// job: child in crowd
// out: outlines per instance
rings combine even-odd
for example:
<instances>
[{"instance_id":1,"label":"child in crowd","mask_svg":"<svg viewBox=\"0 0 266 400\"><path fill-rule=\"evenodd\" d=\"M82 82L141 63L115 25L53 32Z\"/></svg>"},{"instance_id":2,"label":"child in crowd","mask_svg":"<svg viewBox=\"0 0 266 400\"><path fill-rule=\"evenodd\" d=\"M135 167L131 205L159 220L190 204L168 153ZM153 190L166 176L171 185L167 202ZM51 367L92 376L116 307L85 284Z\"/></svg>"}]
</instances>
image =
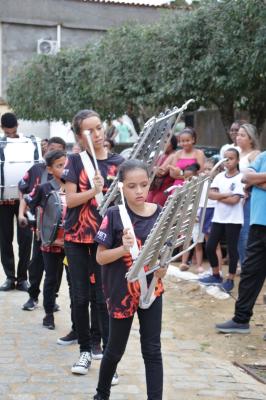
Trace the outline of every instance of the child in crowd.
<instances>
[{"instance_id":1,"label":"child in crowd","mask_svg":"<svg viewBox=\"0 0 266 400\"><path fill-rule=\"evenodd\" d=\"M63 260L64 256L63 243L63 238L57 240L50 245L42 245L41 247L44 263L45 277L43 291L43 303L46 315L43 320L43 326L49 329L55 329L54 318L55 295L56 295L58 288L57 289L58 284L61 280L63 269ZM24 197L27 204L34 213L37 206L43 208L45 206L48 195L54 190L63 192L63 186L60 178L63 171L66 160L65 152L60 150L56 150L46 153L45 158L48 173L52 175L53 179L34 188L32 192Z\"/></svg>"},{"instance_id":2,"label":"child in crowd","mask_svg":"<svg viewBox=\"0 0 266 400\"><path fill-rule=\"evenodd\" d=\"M197 242L196 246L195 247L195 256L197 268L197 272L203 272L202 264L203 256L203 251L202 244L204 241L204 236L203 234L199 232L199 215L197 215L196 221L193 229L192 236L193 243ZM186 180L190 180L193 176L197 176L200 169L200 165L197 163L193 163L193 164L186 166L183 171L183 175L184 179L183 184ZM180 266L179 266L181 271L186 271L190 268L188 263L190 252L183 254L182 259Z\"/></svg>"},{"instance_id":3,"label":"child in crowd","mask_svg":"<svg viewBox=\"0 0 266 400\"><path fill-rule=\"evenodd\" d=\"M95 400L105 400L109 399L112 378L125 350L135 313L137 312L140 325L140 336L142 352L145 364L148 399L162 400L163 374L160 338L162 313L162 297L163 289L161 279L167 271L163 267L154 273L158 280L156 287L155 300L147 310L139 308L140 290L139 282L128 283L125 275L132 264L130 249L134 243L134 237L128 228L124 230L118 206L109 208L95 239L98 243L97 258L98 263L102 265L103 287L109 314L110 334L107 346L101 364L97 393L94 397ZM137 160L127 160L119 168L119 179L123 184L123 189L127 211L131 220L138 245L143 245L157 218L161 209L157 204L146 202L149 189L149 178L146 165ZM148 278L148 283L152 278L152 273Z\"/></svg>"},{"instance_id":4,"label":"child in crowd","mask_svg":"<svg viewBox=\"0 0 266 400\"><path fill-rule=\"evenodd\" d=\"M205 156L202 150L196 149L194 146L196 142L196 133L194 129L188 127L178 134L178 144L182 149L177 151L171 156L163 163L162 168L167 172L169 171L170 176L175 179L174 185L182 185L184 180L184 169L190 165L197 163L200 167L199 172L203 170L204 160L205 162Z\"/></svg>"},{"instance_id":5,"label":"child in crowd","mask_svg":"<svg viewBox=\"0 0 266 400\"><path fill-rule=\"evenodd\" d=\"M169 170L165 169L161 167L166 161L170 157L176 152L177 146L177 139L174 134L165 145L164 154L160 155L156 162L155 166L156 170L155 176L151 184L149 194L147 200L160 205L163 206L166 201L169 194L166 190L173 185L174 180L169 174Z\"/></svg>"},{"instance_id":6,"label":"child in crowd","mask_svg":"<svg viewBox=\"0 0 266 400\"><path fill-rule=\"evenodd\" d=\"M243 185L241 181L242 175L239 171L239 153L235 148L231 148L226 151L224 155L227 159L224 163L225 171L218 174L214 179L211 185L211 190L209 194L209 198L217 201L214 212L209 239L206 246L207 255L212 268L213 273L211 276L200 278L199 282L208 285L221 285L226 292L232 291L234 284L234 279L237 267L238 257L237 245L241 227L243 223L243 206L242 201L244 194ZM226 241L229 257L229 274L228 279L223 282L219 269L219 263L216 252L217 246L225 232Z\"/></svg>"},{"instance_id":7,"label":"child in crowd","mask_svg":"<svg viewBox=\"0 0 266 400\"><path fill-rule=\"evenodd\" d=\"M213 215L214 211L217 201L212 199L208 198L206 208L206 210L202 227L202 231L206 242L207 243L211 229ZM208 182L206 181L204 185L199 205L200 210L199 215L199 219L201 220L206 197L207 196ZM205 162L204 167L204 171L203 171L206 176L210 176L211 172L217 161L213 158L208 158ZM221 272L222 264L222 255L220 243L219 243L216 250L219 265L219 269Z\"/></svg>"}]
</instances>

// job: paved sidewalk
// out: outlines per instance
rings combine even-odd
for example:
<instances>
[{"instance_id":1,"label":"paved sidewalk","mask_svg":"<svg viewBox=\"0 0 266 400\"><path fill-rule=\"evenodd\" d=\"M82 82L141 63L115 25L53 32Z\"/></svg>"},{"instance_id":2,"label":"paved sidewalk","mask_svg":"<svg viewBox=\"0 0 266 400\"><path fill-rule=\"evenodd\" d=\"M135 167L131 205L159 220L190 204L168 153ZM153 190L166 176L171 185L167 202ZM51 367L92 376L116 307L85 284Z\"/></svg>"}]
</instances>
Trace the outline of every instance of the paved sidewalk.
<instances>
[{"instance_id":1,"label":"paved sidewalk","mask_svg":"<svg viewBox=\"0 0 266 400\"><path fill-rule=\"evenodd\" d=\"M58 301L61 307L61 311L55 314L56 331L48 331L42 327L43 310L41 305L33 312L22 311L21 306L27 299L27 293L15 291L0 294L0 400L90 400L95 392L100 361L93 361L91 369L87 376L75 376L71 374L70 367L76 360L78 356L78 345L60 346L56 344L56 339L69 332L70 324L69 304L65 276ZM219 359L204 351L201 344L193 340L193 332L190 340L185 341L178 339L178 321L176 315L177 304L173 304L175 288L170 284L166 284L167 289L164 298L164 327L162 337L164 364L164 400L179 400L248 399L261 400L266 399L266 387L236 368L230 363ZM112 389L111 400L146 400L143 362L140 353L137 322L135 321L126 353L118 369L120 380L120 384ZM0 283L5 279L0 264Z\"/></svg>"}]
</instances>

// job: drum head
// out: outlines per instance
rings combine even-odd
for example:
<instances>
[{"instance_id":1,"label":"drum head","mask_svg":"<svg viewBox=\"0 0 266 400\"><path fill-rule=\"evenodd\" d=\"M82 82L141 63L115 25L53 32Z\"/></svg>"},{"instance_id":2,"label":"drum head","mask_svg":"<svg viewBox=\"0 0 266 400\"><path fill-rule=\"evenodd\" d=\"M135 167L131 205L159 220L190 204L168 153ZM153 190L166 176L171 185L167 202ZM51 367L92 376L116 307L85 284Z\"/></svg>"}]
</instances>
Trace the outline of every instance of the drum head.
<instances>
[{"instance_id":1,"label":"drum head","mask_svg":"<svg viewBox=\"0 0 266 400\"><path fill-rule=\"evenodd\" d=\"M42 218L40 232L42 243L44 245L50 245L56 238L57 231L60 224L61 218L61 200L60 196L56 191L52 191L48 196L44 205Z\"/></svg>"}]
</instances>

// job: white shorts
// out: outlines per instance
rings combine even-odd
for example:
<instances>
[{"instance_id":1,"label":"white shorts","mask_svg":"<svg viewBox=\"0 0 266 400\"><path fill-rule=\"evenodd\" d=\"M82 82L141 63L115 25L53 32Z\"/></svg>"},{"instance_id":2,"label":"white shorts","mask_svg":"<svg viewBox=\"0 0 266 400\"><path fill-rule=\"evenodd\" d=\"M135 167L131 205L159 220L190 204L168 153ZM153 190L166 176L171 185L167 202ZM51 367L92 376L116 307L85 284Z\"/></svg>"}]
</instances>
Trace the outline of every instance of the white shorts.
<instances>
[{"instance_id":1,"label":"white shorts","mask_svg":"<svg viewBox=\"0 0 266 400\"><path fill-rule=\"evenodd\" d=\"M195 223L193 229L192 233L192 237L193 243L197 242L198 243L203 243L204 241L204 234L203 232L199 232L200 223L199 225L199 223Z\"/></svg>"}]
</instances>

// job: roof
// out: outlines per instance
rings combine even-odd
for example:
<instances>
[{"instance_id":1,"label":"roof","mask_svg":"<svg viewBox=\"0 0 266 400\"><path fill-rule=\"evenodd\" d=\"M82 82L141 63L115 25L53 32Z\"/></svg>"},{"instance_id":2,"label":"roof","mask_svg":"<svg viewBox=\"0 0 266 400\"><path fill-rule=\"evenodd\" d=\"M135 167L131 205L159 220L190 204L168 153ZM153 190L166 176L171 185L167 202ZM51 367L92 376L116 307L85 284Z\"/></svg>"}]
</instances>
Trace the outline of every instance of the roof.
<instances>
[{"instance_id":1,"label":"roof","mask_svg":"<svg viewBox=\"0 0 266 400\"><path fill-rule=\"evenodd\" d=\"M103 3L108 4L112 3L113 4L130 5L135 6L156 7L168 7L170 4L172 0L82 0L80 1L86 2Z\"/></svg>"}]
</instances>

